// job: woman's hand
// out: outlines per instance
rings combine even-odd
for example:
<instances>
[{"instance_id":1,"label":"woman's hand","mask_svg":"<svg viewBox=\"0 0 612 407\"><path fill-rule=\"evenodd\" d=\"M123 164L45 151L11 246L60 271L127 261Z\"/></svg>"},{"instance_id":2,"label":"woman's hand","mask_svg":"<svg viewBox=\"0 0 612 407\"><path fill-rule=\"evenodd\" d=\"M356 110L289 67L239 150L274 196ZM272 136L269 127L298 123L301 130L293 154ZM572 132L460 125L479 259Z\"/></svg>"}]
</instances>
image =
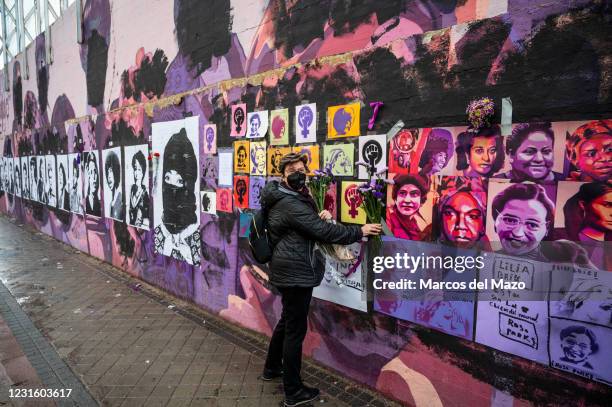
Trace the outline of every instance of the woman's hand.
<instances>
[{"instance_id":1,"label":"woman's hand","mask_svg":"<svg viewBox=\"0 0 612 407\"><path fill-rule=\"evenodd\" d=\"M324 210L319 213L319 216L322 220L327 221L332 219L332 217L331 213L327 210Z\"/></svg>"},{"instance_id":2,"label":"woman's hand","mask_svg":"<svg viewBox=\"0 0 612 407\"><path fill-rule=\"evenodd\" d=\"M380 224L366 224L361 227L361 228L363 236L378 235L382 233L382 225Z\"/></svg>"}]
</instances>

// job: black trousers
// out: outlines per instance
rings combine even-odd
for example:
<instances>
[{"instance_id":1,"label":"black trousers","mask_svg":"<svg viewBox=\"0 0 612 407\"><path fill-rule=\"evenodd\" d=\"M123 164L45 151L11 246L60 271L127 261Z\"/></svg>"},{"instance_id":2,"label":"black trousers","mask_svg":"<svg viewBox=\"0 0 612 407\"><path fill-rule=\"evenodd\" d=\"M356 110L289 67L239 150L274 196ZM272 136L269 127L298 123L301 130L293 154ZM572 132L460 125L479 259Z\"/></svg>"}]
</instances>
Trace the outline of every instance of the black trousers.
<instances>
[{"instance_id":1,"label":"black trousers","mask_svg":"<svg viewBox=\"0 0 612 407\"><path fill-rule=\"evenodd\" d=\"M307 331L307 320L313 287L279 287L282 297L282 312L281 317L275 328L271 339L265 364L265 368L269 370L283 370L284 391L286 395L291 396L303 387L300 374L302 358L302 344Z\"/></svg>"}]
</instances>

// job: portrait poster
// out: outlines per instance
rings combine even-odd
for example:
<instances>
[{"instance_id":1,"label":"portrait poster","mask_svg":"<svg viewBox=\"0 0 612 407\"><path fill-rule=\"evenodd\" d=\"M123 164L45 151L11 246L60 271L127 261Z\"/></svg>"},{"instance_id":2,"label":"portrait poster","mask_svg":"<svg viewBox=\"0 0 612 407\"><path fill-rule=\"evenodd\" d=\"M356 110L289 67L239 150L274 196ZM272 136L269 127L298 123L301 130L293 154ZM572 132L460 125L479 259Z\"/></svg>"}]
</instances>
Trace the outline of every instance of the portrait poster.
<instances>
[{"instance_id":1,"label":"portrait poster","mask_svg":"<svg viewBox=\"0 0 612 407\"><path fill-rule=\"evenodd\" d=\"M249 198L249 181L248 176L234 176L234 182L233 193L234 203L235 207L243 209L248 208Z\"/></svg>"},{"instance_id":2,"label":"portrait poster","mask_svg":"<svg viewBox=\"0 0 612 407\"><path fill-rule=\"evenodd\" d=\"M223 186L229 186L233 185L233 149L219 149L218 154L218 185Z\"/></svg>"},{"instance_id":3,"label":"portrait poster","mask_svg":"<svg viewBox=\"0 0 612 407\"><path fill-rule=\"evenodd\" d=\"M216 192L217 194L216 198L217 206L217 211L231 213L233 213L233 209L232 188L218 188Z\"/></svg>"},{"instance_id":4,"label":"portrait poster","mask_svg":"<svg viewBox=\"0 0 612 407\"><path fill-rule=\"evenodd\" d=\"M69 162L68 155L56 155L57 173L57 186L58 184L57 193L58 194L57 201L57 207L62 210L69 212L70 210L70 200L69 167ZM21 167L28 168L25 165Z\"/></svg>"},{"instance_id":5,"label":"portrait poster","mask_svg":"<svg viewBox=\"0 0 612 407\"><path fill-rule=\"evenodd\" d=\"M342 181L341 186L341 193L340 197L341 201L341 221L346 223L365 224L366 222L366 214L361 205L362 203L362 198L358 190L360 183L351 181Z\"/></svg>"},{"instance_id":6,"label":"portrait poster","mask_svg":"<svg viewBox=\"0 0 612 407\"><path fill-rule=\"evenodd\" d=\"M101 190L101 176L99 154L95 149L84 153L83 156L85 184L85 210L86 214L95 217L102 217Z\"/></svg>"},{"instance_id":7,"label":"portrait poster","mask_svg":"<svg viewBox=\"0 0 612 407\"><path fill-rule=\"evenodd\" d=\"M291 147L282 147L272 146L268 148L268 159L267 168L269 176L282 176L280 169L280 163L283 156L291 152Z\"/></svg>"},{"instance_id":8,"label":"portrait poster","mask_svg":"<svg viewBox=\"0 0 612 407\"><path fill-rule=\"evenodd\" d=\"M247 130L247 138L254 139L263 138L267 134L269 125L269 113L266 109L262 111L249 112L247 116L248 127Z\"/></svg>"},{"instance_id":9,"label":"portrait poster","mask_svg":"<svg viewBox=\"0 0 612 407\"><path fill-rule=\"evenodd\" d=\"M278 109L270 111L270 126L269 130L270 140L270 145L289 145L289 118L288 109Z\"/></svg>"},{"instance_id":10,"label":"portrait poster","mask_svg":"<svg viewBox=\"0 0 612 407\"><path fill-rule=\"evenodd\" d=\"M326 144L323 148L323 168L330 167L333 175L338 176L348 176L350 177L354 175L354 151L355 147L353 143L345 143L343 144Z\"/></svg>"},{"instance_id":11,"label":"portrait poster","mask_svg":"<svg viewBox=\"0 0 612 407\"><path fill-rule=\"evenodd\" d=\"M153 219L154 235L154 248L156 253L182 261L194 266L199 266L201 261L200 212L199 206L200 200L200 181L198 172L199 164L199 118L195 116L181 120L152 123L152 150L161 154L153 175L153 188L152 192L154 207Z\"/></svg>"},{"instance_id":12,"label":"portrait poster","mask_svg":"<svg viewBox=\"0 0 612 407\"><path fill-rule=\"evenodd\" d=\"M19 157L14 157L12 158L13 166L13 170L12 174L14 182L14 193L16 197L22 197L21 186L22 181L21 176L21 168L20 161Z\"/></svg>"},{"instance_id":13,"label":"portrait poster","mask_svg":"<svg viewBox=\"0 0 612 407\"><path fill-rule=\"evenodd\" d=\"M360 263L351 273L352 264L348 262L340 262L325 255L325 270L324 277L319 286L314 288L313 293L313 297L321 299L364 312L367 312L367 297L365 294L367 285L365 276ZM347 246L356 259L359 255L361 246L359 242Z\"/></svg>"},{"instance_id":14,"label":"portrait poster","mask_svg":"<svg viewBox=\"0 0 612 407\"><path fill-rule=\"evenodd\" d=\"M419 138L416 149L414 165L410 165L410 173L419 174L423 176L442 175L455 175L456 171L455 140L457 134L465 130L465 127L450 127L448 128L427 128L419 129Z\"/></svg>"},{"instance_id":15,"label":"portrait poster","mask_svg":"<svg viewBox=\"0 0 612 407\"><path fill-rule=\"evenodd\" d=\"M338 218L337 186L337 182L329 184L324 200L324 209L329 211L332 215L332 219L337 220Z\"/></svg>"},{"instance_id":16,"label":"portrait poster","mask_svg":"<svg viewBox=\"0 0 612 407\"><path fill-rule=\"evenodd\" d=\"M80 157L81 157L80 153L68 154L69 182L70 198L70 212L80 215L83 215L84 211L83 198L83 185L85 177L84 174L84 162L81 161Z\"/></svg>"},{"instance_id":17,"label":"portrait poster","mask_svg":"<svg viewBox=\"0 0 612 407\"><path fill-rule=\"evenodd\" d=\"M266 165L267 161L266 144L265 140L261 141L251 141L250 144L250 172L249 172L251 176L266 176Z\"/></svg>"},{"instance_id":18,"label":"portrait poster","mask_svg":"<svg viewBox=\"0 0 612 407\"><path fill-rule=\"evenodd\" d=\"M479 290L475 342L512 354L544 364L548 364L548 306L546 298L549 287L549 269L548 264L526 258L495 253L490 253L485 258L485 267L480 270L479 282L488 284L487 289ZM493 281L521 282L525 284L525 289L517 289L491 286Z\"/></svg>"},{"instance_id":19,"label":"portrait poster","mask_svg":"<svg viewBox=\"0 0 612 407\"><path fill-rule=\"evenodd\" d=\"M316 143L317 117L317 110L316 103L310 103L296 106L295 111L295 126L296 144L307 143Z\"/></svg>"},{"instance_id":20,"label":"portrait poster","mask_svg":"<svg viewBox=\"0 0 612 407\"><path fill-rule=\"evenodd\" d=\"M218 173L219 167L219 155L210 155L208 154L201 157L200 186L201 190L215 190L217 187L217 182L219 177Z\"/></svg>"},{"instance_id":21,"label":"portrait poster","mask_svg":"<svg viewBox=\"0 0 612 407\"><path fill-rule=\"evenodd\" d=\"M358 175L359 179L369 179L378 173L385 170L387 166L387 150L386 135L382 134L383 135L360 136L358 145L359 147L358 162L365 164L358 166Z\"/></svg>"},{"instance_id":22,"label":"portrait poster","mask_svg":"<svg viewBox=\"0 0 612 407\"><path fill-rule=\"evenodd\" d=\"M265 177L251 176L249 179L249 203L248 207L251 209L260 209L261 207L260 201L262 189L264 188L266 182Z\"/></svg>"},{"instance_id":23,"label":"portrait poster","mask_svg":"<svg viewBox=\"0 0 612 407\"><path fill-rule=\"evenodd\" d=\"M30 184L28 175L29 171L29 157L20 157L21 175L22 197L25 199L30 199L30 194L29 192L30 188Z\"/></svg>"},{"instance_id":24,"label":"portrait poster","mask_svg":"<svg viewBox=\"0 0 612 407\"><path fill-rule=\"evenodd\" d=\"M327 107L327 113L328 133L327 131L328 138L333 139L337 138L359 136L360 134L360 103L354 103L350 104Z\"/></svg>"},{"instance_id":25,"label":"portrait poster","mask_svg":"<svg viewBox=\"0 0 612 407\"><path fill-rule=\"evenodd\" d=\"M104 165L103 177L104 199L104 211L105 217L121 221L125 221L125 208L122 175L122 151L120 146L113 148L102 150L102 158Z\"/></svg>"},{"instance_id":26,"label":"portrait poster","mask_svg":"<svg viewBox=\"0 0 612 407\"><path fill-rule=\"evenodd\" d=\"M201 191L201 208L202 212L208 214L212 215L216 215L217 211L216 198L216 191L204 190L206 191Z\"/></svg>"},{"instance_id":27,"label":"portrait poster","mask_svg":"<svg viewBox=\"0 0 612 407\"><path fill-rule=\"evenodd\" d=\"M126 215L125 220L128 225L142 229L149 230L151 226L151 211L149 165L152 162L147 160L149 148L147 144L137 145L124 147L125 161L125 177L126 209Z\"/></svg>"},{"instance_id":28,"label":"portrait poster","mask_svg":"<svg viewBox=\"0 0 612 407\"><path fill-rule=\"evenodd\" d=\"M604 119L600 120L595 120L554 123L562 128L565 135L565 159L564 174L568 180L576 181L597 182L608 182L612 176L612 168L608 163L609 152L612 145L612 119Z\"/></svg>"},{"instance_id":29,"label":"portrait poster","mask_svg":"<svg viewBox=\"0 0 612 407\"><path fill-rule=\"evenodd\" d=\"M374 308L380 312L455 336L470 340L473 338L476 289L470 289L468 284L476 278L477 270L473 263L469 266L459 260L468 257L476 257L480 254L476 251L459 249L429 242L413 241L389 237L384 237L383 255L392 257L397 253L418 253L424 261L416 269L398 268L383 269L376 277L384 281L399 283L403 281L412 281L415 288L402 290L382 289L374 291ZM446 290L434 288L433 284L442 282L446 284L465 284L466 290ZM454 268L444 266L449 259L453 261ZM432 282L432 287L421 286L422 282Z\"/></svg>"},{"instance_id":30,"label":"portrait poster","mask_svg":"<svg viewBox=\"0 0 612 407\"><path fill-rule=\"evenodd\" d=\"M57 205L57 181L56 176L57 172L56 163L56 159L55 155L47 155L45 158L45 163L46 169L45 173L46 177L46 183L45 181L46 189L47 203L49 206L56 207Z\"/></svg>"},{"instance_id":31,"label":"portrait poster","mask_svg":"<svg viewBox=\"0 0 612 407\"><path fill-rule=\"evenodd\" d=\"M550 357L550 365L555 368L578 375L582 377L612 385L612 367L608 350L612 348L612 329L598 325L558 318L551 318L549 347Z\"/></svg>"},{"instance_id":32,"label":"portrait poster","mask_svg":"<svg viewBox=\"0 0 612 407\"><path fill-rule=\"evenodd\" d=\"M245 137L247 128L246 119L246 104L242 104L235 104L231 106L231 120L230 137Z\"/></svg>"},{"instance_id":33,"label":"portrait poster","mask_svg":"<svg viewBox=\"0 0 612 407\"><path fill-rule=\"evenodd\" d=\"M203 130L203 139L202 146L204 154L217 154L217 128L216 124L212 123L204 125Z\"/></svg>"},{"instance_id":34,"label":"portrait poster","mask_svg":"<svg viewBox=\"0 0 612 407\"><path fill-rule=\"evenodd\" d=\"M242 238L245 238L249 236L250 230L250 223L252 219L253 215L250 213L245 212L241 212L239 218L239 231L238 236Z\"/></svg>"},{"instance_id":35,"label":"portrait poster","mask_svg":"<svg viewBox=\"0 0 612 407\"><path fill-rule=\"evenodd\" d=\"M388 178L393 181L393 185L388 185L387 190L386 222L393 236L404 239L411 240L428 240L431 235L431 227L433 216L433 208L437 193L432 190L428 178L415 174L397 174L389 173Z\"/></svg>"},{"instance_id":36,"label":"portrait poster","mask_svg":"<svg viewBox=\"0 0 612 407\"><path fill-rule=\"evenodd\" d=\"M314 171L319 170L320 166L319 145L304 145L300 146L293 147L292 152L307 156L308 160L307 166L309 170L308 175L314 175Z\"/></svg>"},{"instance_id":37,"label":"portrait poster","mask_svg":"<svg viewBox=\"0 0 612 407\"><path fill-rule=\"evenodd\" d=\"M249 173L250 167L250 158L249 160L250 151L249 140L241 140L233 143L234 145L234 173Z\"/></svg>"},{"instance_id":38,"label":"portrait poster","mask_svg":"<svg viewBox=\"0 0 612 407\"><path fill-rule=\"evenodd\" d=\"M40 155L36 156L37 162L37 182L36 191L37 189L38 202L44 204L48 204L47 185L47 178L46 169L45 156ZM7 158L8 164L8 178L10 181L10 185L9 192L13 194L13 179L11 174L13 173L12 168L12 159Z\"/></svg>"},{"instance_id":39,"label":"portrait poster","mask_svg":"<svg viewBox=\"0 0 612 407\"><path fill-rule=\"evenodd\" d=\"M401 129L398 133L393 136L389 142L389 147L388 170L390 173L401 174L408 174L412 166L419 166L416 158L417 142L418 144L420 131L419 129Z\"/></svg>"}]
</instances>

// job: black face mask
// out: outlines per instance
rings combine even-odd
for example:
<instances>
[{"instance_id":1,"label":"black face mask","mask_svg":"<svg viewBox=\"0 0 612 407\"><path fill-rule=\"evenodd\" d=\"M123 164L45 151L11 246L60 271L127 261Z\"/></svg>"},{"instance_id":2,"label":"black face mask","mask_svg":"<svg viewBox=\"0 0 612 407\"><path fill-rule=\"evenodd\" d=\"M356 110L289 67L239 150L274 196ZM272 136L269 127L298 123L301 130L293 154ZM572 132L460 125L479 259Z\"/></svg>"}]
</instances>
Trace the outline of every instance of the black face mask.
<instances>
[{"instance_id":1,"label":"black face mask","mask_svg":"<svg viewBox=\"0 0 612 407\"><path fill-rule=\"evenodd\" d=\"M305 174L301 172L294 172L287 177L287 183L290 187L296 191L300 191L305 185L306 178L306 174Z\"/></svg>"}]
</instances>

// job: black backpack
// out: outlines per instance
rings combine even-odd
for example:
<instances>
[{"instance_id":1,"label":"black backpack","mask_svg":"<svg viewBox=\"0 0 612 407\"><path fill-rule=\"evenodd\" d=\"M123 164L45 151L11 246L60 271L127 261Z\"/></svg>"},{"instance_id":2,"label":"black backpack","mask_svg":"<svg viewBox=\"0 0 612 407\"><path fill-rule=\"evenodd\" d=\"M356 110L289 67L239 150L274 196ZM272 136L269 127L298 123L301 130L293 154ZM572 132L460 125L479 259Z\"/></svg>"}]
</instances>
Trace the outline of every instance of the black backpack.
<instances>
[{"instance_id":1,"label":"black backpack","mask_svg":"<svg viewBox=\"0 0 612 407\"><path fill-rule=\"evenodd\" d=\"M257 262L263 264L267 263L271 260L273 253L273 248L270 241L267 222L268 211L265 207L255 212L252 216L250 224L249 243L253 256Z\"/></svg>"}]
</instances>

